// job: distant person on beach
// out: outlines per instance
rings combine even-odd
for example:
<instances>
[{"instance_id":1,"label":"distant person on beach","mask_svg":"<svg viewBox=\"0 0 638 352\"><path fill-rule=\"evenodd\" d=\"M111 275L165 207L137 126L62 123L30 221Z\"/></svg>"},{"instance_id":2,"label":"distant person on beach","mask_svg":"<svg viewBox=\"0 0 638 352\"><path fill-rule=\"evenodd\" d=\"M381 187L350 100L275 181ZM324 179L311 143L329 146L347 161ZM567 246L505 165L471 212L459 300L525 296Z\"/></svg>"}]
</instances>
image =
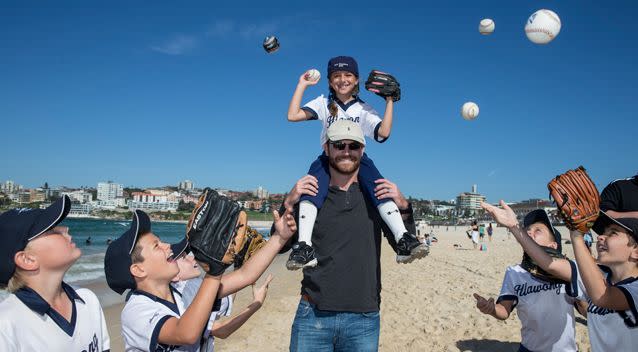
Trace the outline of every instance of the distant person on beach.
<instances>
[{"instance_id":1,"label":"distant person on beach","mask_svg":"<svg viewBox=\"0 0 638 352\"><path fill-rule=\"evenodd\" d=\"M480 224L479 227L479 234L480 242L482 242L484 241L485 233L485 226L484 224Z\"/></svg>"},{"instance_id":2,"label":"distant person on beach","mask_svg":"<svg viewBox=\"0 0 638 352\"><path fill-rule=\"evenodd\" d=\"M638 218L638 174L630 178L617 180L612 182L603 189L600 196L601 200L600 205L601 210L605 211L608 215L615 218L624 217L629 217Z\"/></svg>"},{"instance_id":3,"label":"distant person on beach","mask_svg":"<svg viewBox=\"0 0 638 352\"><path fill-rule=\"evenodd\" d=\"M59 352L76 351L92 351L101 352L110 350L110 340L103 312L96 295L88 289L73 287L63 281L65 274L81 255L80 249L75 246L67 228L59 225L69 213L71 202L69 196L63 196L45 209L11 209L0 215L0 287L7 289L10 294L4 301L0 302L0 351L55 351Z\"/></svg>"},{"instance_id":4,"label":"distant person on beach","mask_svg":"<svg viewBox=\"0 0 638 352\"><path fill-rule=\"evenodd\" d=\"M489 241L490 242L492 241L493 229L491 222L487 228L487 230Z\"/></svg>"},{"instance_id":5,"label":"distant person on beach","mask_svg":"<svg viewBox=\"0 0 638 352\"><path fill-rule=\"evenodd\" d=\"M383 231L391 245L396 246L394 238L371 200L364 195L363 186L357 182L360 162L364 149L337 148L332 142L323 146L328 160L330 176L330 185L324 205L319 211L313 231L314 245L318 262L317 266L304 268L300 300L292 326L290 348L291 352L318 351L378 351L380 325L381 273L380 256ZM416 229L411 205L392 182L384 179L378 183L376 196L380 198L391 198L397 205L406 227L414 234ZM348 145L363 139L363 132L354 122L341 120L334 123L328 130L329 140ZM284 207L292 207L300 201L302 194L312 194L317 182L306 176L300 179L289 193L284 202Z\"/></svg>"},{"instance_id":6,"label":"distant person on beach","mask_svg":"<svg viewBox=\"0 0 638 352\"><path fill-rule=\"evenodd\" d=\"M321 142L322 149L329 144L342 151L347 145L352 152L361 149L365 146L364 138L348 144L338 143L326 137L326 132L333 123L340 120L349 120L359 126L365 136L379 143L385 142L390 136L393 120L393 101L391 97L385 97L385 112L382 119L374 109L359 98L359 72L356 60L348 56L339 56L330 59L328 63L327 76L329 92L328 98L322 95L301 106L302 98L307 87L317 84L320 80L309 80L305 71L299 78L298 83L290 102L287 116L289 121L294 122L318 120L322 123ZM318 211L323 205L328 194L330 177L328 157L324 151L311 165L307 177L314 181L308 185L311 191L301 197L299 205L299 242L295 244L286 265L289 270L315 266L317 262L314 249L312 236ZM366 197L375 207L383 220L388 226L396 242L397 262L409 262L419 257L426 250L416 237L416 233L410 233L405 227L396 203L390 198L379 198L376 193L382 185L383 177L367 154L363 153L360 159L360 166L358 180Z\"/></svg>"},{"instance_id":7,"label":"distant person on beach","mask_svg":"<svg viewBox=\"0 0 638 352\"><path fill-rule=\"evenodd\" d=\"M576 260L576 264L572 261L551 256L520 229L514 213L505 203L501 202L502 209L484 203L482 206L501 224L511 229L514 236L531 258L545 272L567 283L565 288L570 295L588 302L587 315L587 326L592 351L633 351L638 344L638 254L638 219L628 217L615 219L601 211L592 228L597 234L597 259L593 258L587 249L581 231L570 231L570 237ZM540 319L544 327L553 320L546 315ZM526 287L526 292L533 289ZM556 310L548 309L548 313Z\"/></svg>"},{"instance_id":8,"label":"distant person on beach","mask_svg":"<svg viewBox=\"0 0 638 352\"><path fill-rule=\"evenodd\" d=\"M182 296L174 293L171 282L179 273L179 268L170 245L161 241L152 231L150 218L146 213L138 209L133 212L133 220L129 229L125 232L108 247L105 255L104 266L107 283L112 290L119 294L129 290L126 304L121 315L121 329L126 351L201 351L200 343L209 321L217 297L227 296L255 282L265 271L279 251L297 229L294 219L287 211L281 217L275 211L273 225L275 230L266 244L238 269L228 274L219 275L211 273L205 274L193 299L187 304Z\"/></svg>"},{"instance_id":9,"label":"distant person on beach","mask_svg":"<svg viewBox=\"0 0 638 352\"><path fill-rule=\"evenodd\" d=\"M268 290L268 286L273 277L270 274L263 284L257 288L252 284L253 296L253 301L239 314L222 322L218 320L222 317L230 317L233 304L232 295L221 297L216 300L208 322L202 334L200 345L200 351L205 351L210 352L214 351L214 338L227 338L240 328L250 317L262 307ZM189 254L188 243L185 239L180 242L170 246L180 271L173 279L171 285L181 296L186 308L191 304L197 293L202 283L202 272L192 254Z\"/></svg>"},{"instance_id":10,"label":"distant person on beach","mask_svg":"<svg viewBox=\"0 0 638 352\"><path fill-rule=\"evenodd\" d=\"M90 236L85 240L85 244L87 245L91 245L92 243L91 237Z\"/></svg>"},{"instance_id":11,"label":"distant person on beach","mask_svg":"<svg viewBox=\"0 0 638 352\"><path fill-rule=\"evenodd\" d=\"M524 264L526 253L521 264L509 266L506 270L500 293L496 301L492 298L487 299L474 292L477 308L483 313L494 317L499 320L506 320L510 315L515 307L521 323L521 343L519 351L577 351L575 336L574 306L576 299L569 294L568 288L565 282L552 282L541 279L526 270ZM560 234L551 224L547 213L541 209L537 209L527 214L524 219L523 228L517 238L523 237L527 240L547 249L562 252ZM501 223L501 218L494 216L495 220Z\"/></svg>"},{"instance_id":12,"label":"distant person on beach","mask_svg":"<svg viewBox=\"0 0 638 352\"><path fill-rule=\"evenodd\" d=\"M471 227L469 231L469 236L472 242L474 250L475 248L476 250L479 243L479 230L478 225L476 220L474 220L471 225Z\"/></svg>"}]
</instances>

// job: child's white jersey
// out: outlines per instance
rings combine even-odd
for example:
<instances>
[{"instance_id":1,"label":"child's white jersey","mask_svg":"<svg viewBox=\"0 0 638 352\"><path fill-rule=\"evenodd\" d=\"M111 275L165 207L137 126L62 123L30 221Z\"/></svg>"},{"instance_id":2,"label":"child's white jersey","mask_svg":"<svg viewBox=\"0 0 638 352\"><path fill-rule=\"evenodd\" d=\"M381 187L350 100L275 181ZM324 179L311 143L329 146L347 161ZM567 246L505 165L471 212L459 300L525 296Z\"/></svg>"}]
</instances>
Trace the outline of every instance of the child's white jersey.
<instances>
[{"instance_id":1,"label":"child's white jersey","mask_svg":"<svg viewBox=\"0 0 638 352\"><path fill-rule=\"evenodd\" d=\"M638 305L638 278L629 278L612 285L610 281L611 273L610 269L605 266L599 265L610 286L614 286L621 290L629 303L630 310L619 312L594 305L587 293L579 273L576 265L572 263L572 289L579 299L588 301L587 315L588 329L591 347L592 351L633 351L638 350L638 313L637 309Z\"/></svg>"},{"instance_id":2,"label":"child's white jersey","mask_svg":"<svg viewBox=\"0 0 638 352\"><path fill-rule=\"evenodd\" d=\"M72 319L68 321L48 304L40 295L30 288L24 288L9 296L0 303L0 351L57 351L61 352L82 351L101 352L110 350L110 341L103 312L97 298L93 292L84 288L75 289L63 282L62 286L72 303Z\"/></svg>"},{"instance_id":3,"label":"child's white jersey","mask_svg":"<svg viewBox=\"0 0 638 352\"><path fill-rule=\"evenodd\" d=\"M337 99L336 101L338 108L337 116L331 116L328 107L329 100L321 94L320 96L304 105L303 109L312 115L312 119L318 119L322 124L322 129L320 139L322 147L327 141L326 133L331 124L338 120L346 119L357 123L361 128L365 136L378 142L384 142L386 139L378 137L378 133L382 120L374 109L363 101L356 97L347 104L343 104Z\"/></svg>"},{"instance_id":4,"label":"child's white jersey","mask_svg":"<svg viewBox=\"0 0 638 352\"><path fill-rule=\"evenodd\" d=\"M570 296L569 285L558 283L551 283L534 277L519 265L515 265L507 268L497 303L506 300L513 301L513 307L516 307L521 324L521 344L530 351L577 351L575 340L574 307L575 299Z\"/></svg>"}]
</instances>

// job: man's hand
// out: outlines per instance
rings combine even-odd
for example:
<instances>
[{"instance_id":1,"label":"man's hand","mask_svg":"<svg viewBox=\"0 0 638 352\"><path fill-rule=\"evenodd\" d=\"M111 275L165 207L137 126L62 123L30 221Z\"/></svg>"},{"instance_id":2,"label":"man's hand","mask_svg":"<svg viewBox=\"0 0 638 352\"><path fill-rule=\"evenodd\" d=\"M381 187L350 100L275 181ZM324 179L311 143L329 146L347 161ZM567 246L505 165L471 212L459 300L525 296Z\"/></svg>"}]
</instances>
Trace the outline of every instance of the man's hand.
<instances>
[{"instance_id":1,"label":"man's hand","mask_svg":"<svg viewBox=\"0 0 638 352\"><path fill-rule=\"evenodd\" d=\"M495 302L493 298L487 299L481 296L476 293L473 294L473 295L477 302L476 307L484 314L495 316L496 307Z\"/></svg>"},{"instance_id":2,"label":"man's hand","mask_svg":"<svg viewBox=\"0 0 638 352\"><path fill-rule=\"evenodd\" d=\"M272 274L269 274L265 281L263 285L262 285L257 288L255 288L255 284L252 285L253 297L253 302L257 303L261 306L265 300L267 293L269 284L273 279L273 278Z\"/></svg>"},{"instance_id":3,"label":"man's hand","mask_svg":"<svg viewBox=\"0 0 638 352\"><path fill-rule=\"evenodd\" d=\"M277 234L285 241L291 238L293 234L297 231L297 227L296 222L290 210L286 209L283 216L279 215L278 211L273 211L273 217L275 229Z\"/></svg>"},{"instance_id":4,"label":"man's hand","mask_svg":"<svg viewBox=\"0 0 638 352\"><path fill-rule=\"evenodd\" d=\"M487 203L481 201L481 207L487 211L498 223L510 229L518 225L518 221L516 215L510 207L502 200L500 202L502 209Z\"/></svg>"},{"instance_id":5,"label":"man's hand","mask_svg":"<svg viewBox=\"0 0 638 352\"><path fill-rule=\"evenodd\" d=\"M285 207L291 214L294 205L298 202L302 195L306 194L307 195L316 196L318 191L318 181L313 175L307 175L298 180L287 196L284 202Z\"/></svg>"},{"instance_id":6,"label":"man's hand","mask_svg":"<svg viewBox=\"0 0 638 352\"><path fill-rule=\"evenodd\" d=\"M375 195L379 200L384 199L391 198L395 203L400 210L404 210L408 208L409 204L396 185L390 181L386 179L379 179L374 182L378 185L375 188Z\"/></svg>"}]
</instances>

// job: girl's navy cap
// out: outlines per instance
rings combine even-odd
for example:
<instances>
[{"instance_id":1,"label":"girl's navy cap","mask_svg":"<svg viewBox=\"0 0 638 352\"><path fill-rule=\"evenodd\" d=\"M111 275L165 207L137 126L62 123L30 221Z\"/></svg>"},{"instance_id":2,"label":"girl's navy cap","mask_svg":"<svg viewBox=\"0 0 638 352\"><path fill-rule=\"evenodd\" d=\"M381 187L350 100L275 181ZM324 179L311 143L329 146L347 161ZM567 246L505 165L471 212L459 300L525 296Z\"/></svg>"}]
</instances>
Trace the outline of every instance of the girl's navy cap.
<instances>
[{"instance_id":1,"label":"girl's navy cap","mask_svg":"<svg viewBox=\"0 0 638 352\"><path fill-rule=\"evenodd\" d=\"M544 224L549 228L553 235L558 246L557 250L562 253L562 249L561 236L560 232L555 228L553 226L549 217L547 213L544 209L537 209L528 213L525 217L522 225L526 228L531 225L535 223L540 222Z\"/></svg>"}]
</instances>

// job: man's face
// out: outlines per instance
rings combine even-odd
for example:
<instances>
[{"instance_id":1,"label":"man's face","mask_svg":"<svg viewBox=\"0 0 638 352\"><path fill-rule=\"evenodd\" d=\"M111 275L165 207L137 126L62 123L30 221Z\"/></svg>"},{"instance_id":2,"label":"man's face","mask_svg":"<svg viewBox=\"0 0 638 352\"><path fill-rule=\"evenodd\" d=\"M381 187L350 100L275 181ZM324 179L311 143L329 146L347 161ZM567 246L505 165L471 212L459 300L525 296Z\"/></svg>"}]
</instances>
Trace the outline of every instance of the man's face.
<instances>
[{"instance_id":1,"label":"man's face","mask_svg":"<svg viewBox=\"0 0 638 352\"><path fill-rule=\"evenodd\" d=\"M551 247L557 250L557 244L553 235L548 227L544 223L540 222L536 222L527 227L527 233L538 245L547 247Z\"/></svg>"},{"instance_id":2,"label":"man's face","mask_svg":"<svg viewBox=\"0 0 638 352\"><path fill-rule=\"evenodd\" d=\"M364 146L358 142L350 140L342 140L340 141L328 141L327 146L327 154L329 158L329 164L336 172L346 175L351 175L359 170L361 155L362 157L364 150Z\"/></svg>"}]
</instances>

